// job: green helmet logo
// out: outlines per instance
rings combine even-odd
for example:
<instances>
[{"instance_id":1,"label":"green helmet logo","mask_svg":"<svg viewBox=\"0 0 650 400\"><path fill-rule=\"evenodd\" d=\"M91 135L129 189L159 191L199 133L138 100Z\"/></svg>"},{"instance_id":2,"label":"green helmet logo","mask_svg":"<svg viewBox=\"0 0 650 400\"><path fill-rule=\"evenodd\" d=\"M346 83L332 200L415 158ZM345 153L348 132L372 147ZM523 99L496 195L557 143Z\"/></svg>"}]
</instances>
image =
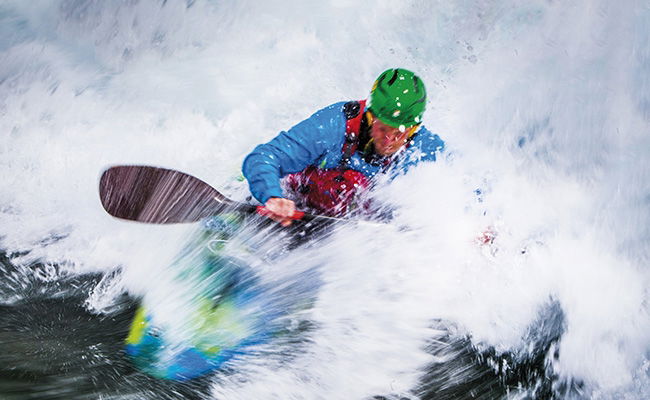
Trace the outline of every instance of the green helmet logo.
<instances>
[{"instance_id":1,"label":"green helmet logo","mask_svg":"<svg viewBox=\"0 0 650 400\"><path fill-rule=\"evenodd\" d=\"M398 128L404 128L416 125L421 123L423 114L426 106L426 90L423 81L416 75L412 72L405 69L397 68L387 70L380 75L375 82L369 96L369 111L387 125Z\"/></svg>"}]
</instances>

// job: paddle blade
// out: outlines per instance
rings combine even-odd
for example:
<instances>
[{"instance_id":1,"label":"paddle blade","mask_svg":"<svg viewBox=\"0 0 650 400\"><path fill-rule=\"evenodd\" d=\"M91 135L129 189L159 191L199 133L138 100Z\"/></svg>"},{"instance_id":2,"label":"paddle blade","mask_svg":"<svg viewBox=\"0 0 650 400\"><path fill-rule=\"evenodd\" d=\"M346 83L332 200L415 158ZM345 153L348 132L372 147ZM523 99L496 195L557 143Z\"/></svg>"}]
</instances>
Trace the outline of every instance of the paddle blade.
<instances>
[{"instance_id":1,"label":"paddle blade","mask_svg":"<svg viewBox=\"0 0 650 400\"><path fill-rule=\"evenodd\" d=\"M101 202L105 210L111 215L118 218L135 221L161 224L172 223L194 222L215 214L229 206L231 202L208 184L192 176L178 171L162 168L147 166L115 166L104 171L101 177L99 188Z\"/></svg>"}]
</instances>

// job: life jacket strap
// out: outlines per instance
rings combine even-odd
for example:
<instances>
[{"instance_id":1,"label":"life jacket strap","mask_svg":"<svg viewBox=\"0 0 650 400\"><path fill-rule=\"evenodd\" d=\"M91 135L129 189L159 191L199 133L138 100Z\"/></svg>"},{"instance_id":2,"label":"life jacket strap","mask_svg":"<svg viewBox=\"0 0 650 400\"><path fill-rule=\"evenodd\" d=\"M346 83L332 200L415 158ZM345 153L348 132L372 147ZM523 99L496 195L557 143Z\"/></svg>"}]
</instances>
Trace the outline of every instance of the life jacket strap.
<instances>
[{"instance_id":1,"label":"life jacket strap","mask_svg":"<svg viewBox=\"0 0 650 400\"><path fill-rule=\"evenodd\" d=\"M365 110L366 100L361 100L357 101L350 101L343 106L343 111L346 117L346 126L345 139L342 150L342 157L338 167L342 168L347 168L351 158L356 151L359 145L360 129L364 113L362 112Z\"/></svg>"}]
</instances>

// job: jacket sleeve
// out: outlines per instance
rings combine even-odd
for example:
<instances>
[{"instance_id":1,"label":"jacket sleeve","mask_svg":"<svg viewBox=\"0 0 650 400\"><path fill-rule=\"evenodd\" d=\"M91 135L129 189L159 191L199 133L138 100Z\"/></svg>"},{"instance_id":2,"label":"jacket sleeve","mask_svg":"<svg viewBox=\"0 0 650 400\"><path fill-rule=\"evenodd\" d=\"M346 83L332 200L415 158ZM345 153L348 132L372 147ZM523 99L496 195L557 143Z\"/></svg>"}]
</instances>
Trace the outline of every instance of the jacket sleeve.
<instances>
[{"instance_id":1,"label":"jacket sleeve","mask_svg":"<svg viewBox=\"0 0 650 400\"><path fill-rule=\"evenodd\" d=\"M280 180L285 175L298 172L313 164L328 152L337 149L340 153L345 137L345 118L342 108L345 103L341 102L332 105L320 110L307 119L299 123L287 131L281 131L272 141L257 146L244 160L242 168L244 175L248 181L252 195L263 204L271 197L283 197Z\"/></svg>"},{"instance_id":2,"label":"jacket sleeve","mask_svg":"<svg viewBox=\"0 0 650 400\"><path fill-rule=\"evenodd\" d=\"M420 151L420 161L436 161L436 156L443 152L445 148L445 143L438 135L431 132L425 127L423 126L419 134L421 139L419 147Z\"/></svg>"},{"instance_id":3,"label":"jacket sleeve","mask_svg":"<svg viewBox=\"0 0 650 400\"><path fill-rule=\"evenodd\" d=\"M423 161L436 161L437 157L445 150L445 143L438 135L431 132L423 126L420 129L412 144L406 151L405 157L392 168L392 173L393 177L408 172L408 170Z\"/></svg>"}]
</instances>

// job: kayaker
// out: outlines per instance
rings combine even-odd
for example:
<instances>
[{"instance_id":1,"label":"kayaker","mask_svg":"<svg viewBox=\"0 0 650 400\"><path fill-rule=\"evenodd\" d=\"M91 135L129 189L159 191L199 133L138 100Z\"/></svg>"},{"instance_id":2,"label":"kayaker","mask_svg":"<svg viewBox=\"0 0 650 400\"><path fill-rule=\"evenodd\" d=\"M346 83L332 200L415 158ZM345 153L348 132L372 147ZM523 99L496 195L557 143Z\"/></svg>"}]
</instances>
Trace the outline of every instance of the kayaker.
<instances>
[{"instance_id":1,"label":"kayaker","mask_svg":"<svg viewBox=\"0 0 650 400\"><path fill-rule=\"evenodd\" d=\"M399 68L385 70L375 81L367 100L338 102L322 109L287 131L283 131L267 143L258 145L243 161L243 173L248 181L251 193L266 208L269 217L287 226L291 223L291 216L298 207L328 215L340 216L362 208L358 203L359 195L370 188L374 177L382 172L393 176L405 172L420 161L434 161L445 145L438 135L432 133L421 124L427 100L424 82L411 71Z\"/></svg>"}]
</instances>

